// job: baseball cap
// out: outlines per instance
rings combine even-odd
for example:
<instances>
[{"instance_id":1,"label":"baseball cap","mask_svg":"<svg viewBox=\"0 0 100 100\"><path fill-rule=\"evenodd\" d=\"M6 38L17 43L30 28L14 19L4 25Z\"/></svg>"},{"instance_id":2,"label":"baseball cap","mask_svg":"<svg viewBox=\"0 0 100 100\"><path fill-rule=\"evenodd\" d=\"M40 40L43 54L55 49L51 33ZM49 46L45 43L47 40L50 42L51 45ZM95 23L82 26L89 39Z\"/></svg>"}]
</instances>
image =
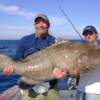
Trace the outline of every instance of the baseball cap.
<instances>
[{"instance_id":1,"label":"baseball cap","mask_svg":"<svg viewBox=\"0 0 100 100\"><path fill-rule=\"evenodd\" d=\"M88 32L92 32L93 33L98 34L98 33L95 27L91 25L87 26L83 29L83 31L82 35L84 35Z\"/></svg>"},{"instance_id":2,"label":"baseball cap","mask_svg":"<svg viewBox=\"0 0 100 100\"><path fill-rule=\"evenodd\" d=\"M49 24L50 24L49 20L47 16L47 15L41 13L37 15L34 21L35 23L39 17L40 18L47 22Z\"/></svg>"}]
</instances>

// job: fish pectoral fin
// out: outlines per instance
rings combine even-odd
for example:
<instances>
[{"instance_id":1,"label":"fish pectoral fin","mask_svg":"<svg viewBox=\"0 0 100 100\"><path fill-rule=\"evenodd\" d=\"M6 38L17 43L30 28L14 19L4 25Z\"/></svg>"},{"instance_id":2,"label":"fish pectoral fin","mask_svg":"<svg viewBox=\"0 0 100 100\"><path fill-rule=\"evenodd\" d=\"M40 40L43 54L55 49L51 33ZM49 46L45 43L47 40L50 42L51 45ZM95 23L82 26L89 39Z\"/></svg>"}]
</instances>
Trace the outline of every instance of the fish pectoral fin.
<instances>
[{"instance_id":1,"label":"fish pectoral fin","mask_svg":"<svg viewBox=\"0 0 100 100\"><path fill-rule=\"evenodd\" d=\"M26 84L33 85L40 83L40 81L35 81L26 77L21 77L19 81L25 82Z\"/></svg>"}]
</instances>

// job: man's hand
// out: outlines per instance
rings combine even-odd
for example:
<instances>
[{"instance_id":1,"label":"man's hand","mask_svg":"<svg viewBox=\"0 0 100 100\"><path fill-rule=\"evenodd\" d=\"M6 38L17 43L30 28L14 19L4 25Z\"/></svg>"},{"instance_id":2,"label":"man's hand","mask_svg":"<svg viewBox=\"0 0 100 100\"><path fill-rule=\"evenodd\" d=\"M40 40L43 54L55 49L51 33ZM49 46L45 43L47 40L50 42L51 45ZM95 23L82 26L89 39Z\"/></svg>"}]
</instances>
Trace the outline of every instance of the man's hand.
<instances>
[{"instance_id":1,"label":"man's hand","mask_svg":"<svg viewBox=\"0 0 100 100\"><path fill-rule=\"evenodd\" d=\"M53 77L54 75L57 79L61 79L61 80L65 79L65 78L68 73L67 69L63 69L65 70L63 71L58 68L54 68L53 73Z\"/></svg>"},{"instance_id":2,"label":"man's hand","mask_svg":"<svg viewBox=\"0 0 100 100\"><path fill-rule=\"evenodd\" d=\"M10 66L5 67L4 71L3 71L7 76L8 74L8 76L13 74L14 72L14 68L15 70L14 66L8 65Z\"/></svg>"}]
</instances>

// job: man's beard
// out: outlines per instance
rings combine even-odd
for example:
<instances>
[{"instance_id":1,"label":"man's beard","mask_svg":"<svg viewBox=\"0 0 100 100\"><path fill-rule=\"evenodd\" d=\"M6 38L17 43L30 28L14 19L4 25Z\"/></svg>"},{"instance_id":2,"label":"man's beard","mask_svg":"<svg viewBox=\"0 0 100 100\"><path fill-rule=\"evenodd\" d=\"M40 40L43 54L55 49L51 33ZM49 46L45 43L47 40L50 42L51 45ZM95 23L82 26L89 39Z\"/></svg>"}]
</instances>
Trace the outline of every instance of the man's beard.
<instances>
[{"instance_id":1,"label":"man's beard","mask_svg":"<svg viewBox=\"0 0 100 100\"><path fill-rule=\"evenodd\" d=\"M47 38L48 34L49 33L42 33L44 34L40 34L40 38L45 39Z\"/></svg>"},{"instance_id":2,"label":"man's beard","mask_svg":"<svg viewBox=\"0 0 100 100\"><path fill-rule=\"evenodd\" d=\"M40 37L38 38L46 39L48 35L48 31L41 31L36 34Z\"/></svg>"}]
</instances>

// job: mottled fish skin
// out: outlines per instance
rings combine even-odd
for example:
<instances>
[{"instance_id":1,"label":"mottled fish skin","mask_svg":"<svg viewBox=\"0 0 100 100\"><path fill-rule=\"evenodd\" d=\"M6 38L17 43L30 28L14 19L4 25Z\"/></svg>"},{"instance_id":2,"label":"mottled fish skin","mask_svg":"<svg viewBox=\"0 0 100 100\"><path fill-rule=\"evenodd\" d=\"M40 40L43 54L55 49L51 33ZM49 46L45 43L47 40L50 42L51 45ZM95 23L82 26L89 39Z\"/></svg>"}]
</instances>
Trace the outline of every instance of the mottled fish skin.
<instances>
[{"instance_id":1,"label":"mottled fish skin","mask_svg":"<svg viewBox=\"0 0 100 100\"><path fill-rule=\"evenodd\" d=\"M53 69L56 67L60 68L62 71L65 67L66 68L68 69L70 74L75 76L79 74L80 73L84 73L94 69L100 67L100 50L99 46L87 44L77 43L63 41L54 44L40 51L28 56L28 57L21 61L15 61L11 59L11 58L4 54L0 54L0 69L3 70L5 66L10 65L14 65L15 67L15 72L18 74L22 75L22 76L34 81L45 81L50 80L55 78L52 74Z\"/></svg>"}]
</instances>

